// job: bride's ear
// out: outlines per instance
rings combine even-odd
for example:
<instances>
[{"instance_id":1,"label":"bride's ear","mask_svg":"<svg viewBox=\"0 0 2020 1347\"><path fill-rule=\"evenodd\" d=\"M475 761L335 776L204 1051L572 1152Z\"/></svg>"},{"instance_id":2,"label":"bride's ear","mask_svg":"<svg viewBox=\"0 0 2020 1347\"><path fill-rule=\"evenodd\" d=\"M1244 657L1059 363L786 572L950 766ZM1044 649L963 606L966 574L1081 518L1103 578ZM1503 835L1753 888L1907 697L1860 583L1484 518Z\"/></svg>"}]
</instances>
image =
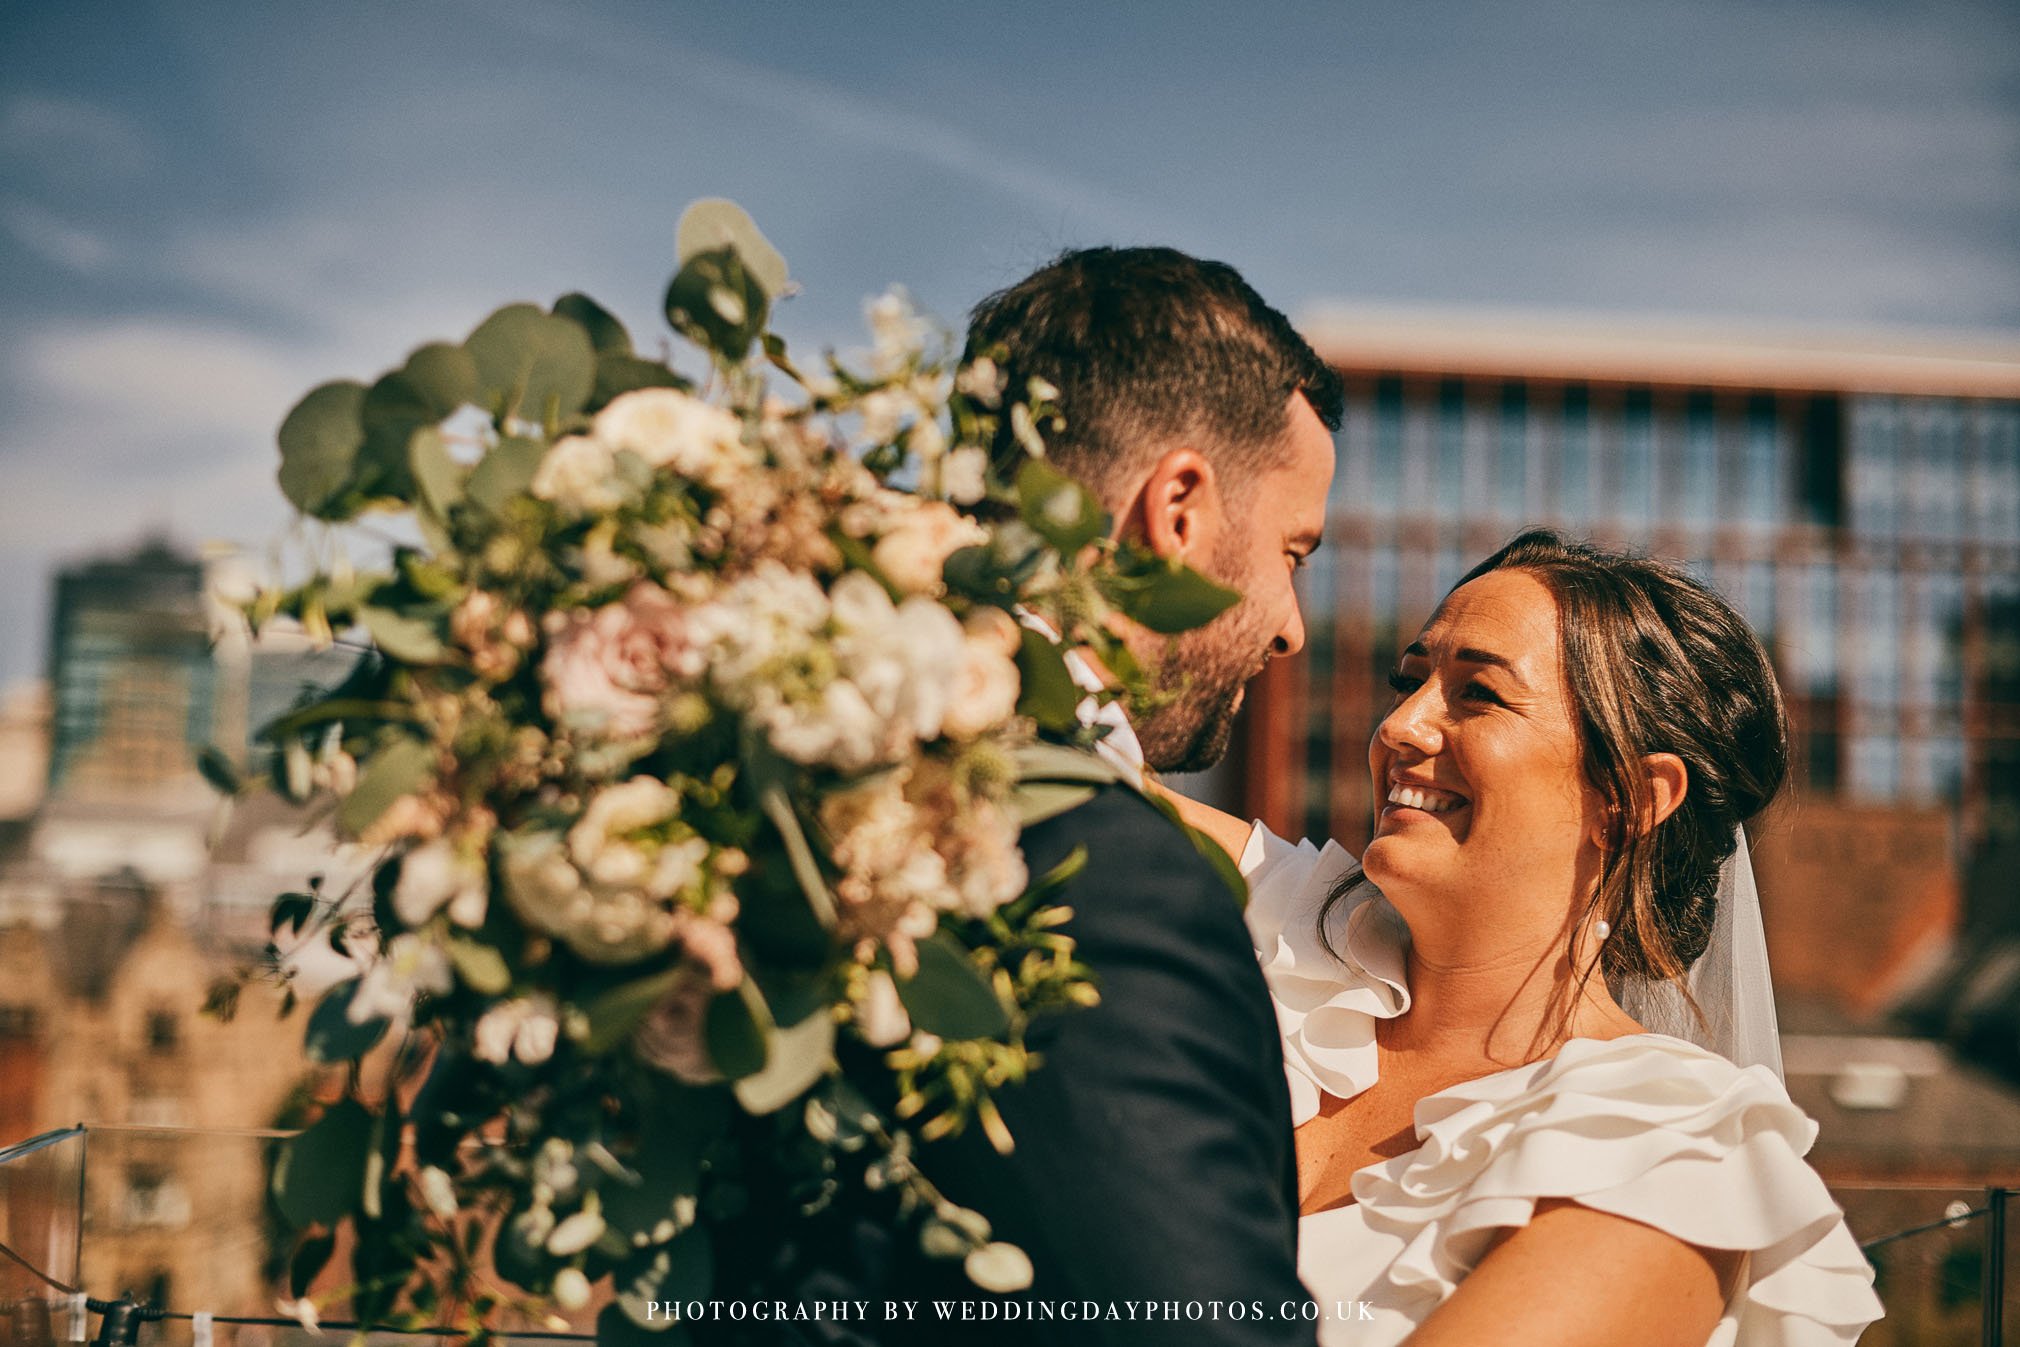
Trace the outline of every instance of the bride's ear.
<instances>
[{"instance_id":1,"label":"bride's ear","mask_svg":"<svg viewBox=\"0 0 2020 1347\"><path fill-rule=\"evenodd\" d=\"M1680 757L1670 752L1644 755L1643 762L1649 789L1649 809L1644 831L1651 831L1669 817L1682 804L1688 789L1688 768Z\"/></svg>"}]
</instances>

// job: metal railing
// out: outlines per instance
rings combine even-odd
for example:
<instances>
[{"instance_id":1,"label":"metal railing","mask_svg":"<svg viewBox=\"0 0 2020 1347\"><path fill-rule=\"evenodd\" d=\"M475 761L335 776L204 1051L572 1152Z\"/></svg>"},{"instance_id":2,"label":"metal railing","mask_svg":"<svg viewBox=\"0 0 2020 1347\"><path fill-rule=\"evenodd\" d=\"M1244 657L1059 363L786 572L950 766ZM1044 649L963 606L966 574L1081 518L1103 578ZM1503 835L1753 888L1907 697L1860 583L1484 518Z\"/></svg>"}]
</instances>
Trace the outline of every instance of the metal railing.
<instances>
[{"instance_id":1,"label":"metal railing","mask_svg":"<svg viewBox=\"0 0 2020 1347\"><path fill-rule=\"evenodd\" d=\"M270 1145L287 1132L80 1125L44 1134L0 1151L0 1347L46 1347L90 1341L158 1347L257 1347L304 1336L297 1321L273 1313L285 1272L286 1234L271 1222L265 1187ZM2020 1321L2010 1269L2015 1255L2014 1189L1843 1183L1832 1187L1876 1274L1888 1317L1866 1331L1865 1345L2003 1343L2006 1323ZM503 1338L587 1341L587 1334L514 1329ZM373 1336L461 1338L461 1330L440 1326L401 1334L374 1327ZM328 1319L322 1329L356 1331L356 1323Z\"/></svg>"}]
</instances>

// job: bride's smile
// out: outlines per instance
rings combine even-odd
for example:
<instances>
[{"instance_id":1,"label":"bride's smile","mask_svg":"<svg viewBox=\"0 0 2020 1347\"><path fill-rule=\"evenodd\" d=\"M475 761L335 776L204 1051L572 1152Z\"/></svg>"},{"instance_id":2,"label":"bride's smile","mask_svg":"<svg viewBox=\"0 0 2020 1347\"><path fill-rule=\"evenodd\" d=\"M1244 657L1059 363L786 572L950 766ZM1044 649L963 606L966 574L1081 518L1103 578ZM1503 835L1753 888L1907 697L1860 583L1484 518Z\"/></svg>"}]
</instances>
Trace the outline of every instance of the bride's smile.
<instances>
[{"instance_id":1,"label":"bride's smile","mask_svg":"<svg viewBox=\"0 0 2020 1347\"><path fill-rule=\"evenodd\" d=\"M1370 741L1369 762L1380 809L1373 838L1362 860L1368 875L1407 917L1475 898L1517 903L1535 913L1538 939L1561 932L1572 893L1596 872L1604 802L1583 780L1579 737L1560 659L1557 604L1547 585L1523 571L1497 571L1455 590L1404 654L1391 677L1396 701Z\"/></svg>"}]
</instances>

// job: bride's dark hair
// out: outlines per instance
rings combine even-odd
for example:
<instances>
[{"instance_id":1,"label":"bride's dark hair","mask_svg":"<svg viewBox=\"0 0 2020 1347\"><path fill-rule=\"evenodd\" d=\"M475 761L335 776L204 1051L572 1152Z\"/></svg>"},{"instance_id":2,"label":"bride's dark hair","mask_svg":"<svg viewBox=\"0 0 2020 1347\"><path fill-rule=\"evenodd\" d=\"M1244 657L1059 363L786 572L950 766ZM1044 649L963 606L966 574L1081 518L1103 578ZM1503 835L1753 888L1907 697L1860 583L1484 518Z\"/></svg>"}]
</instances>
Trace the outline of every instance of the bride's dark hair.
<instances>
[{"instance_id":1,"label":"bride's dark hair","mask_svg":"<svg viewBox=\"0 0 2020 1347\"><path fill-rule=\"evenodd\" d=\"M1767 653L1745 620L1720 594L1675 566L1641 555L1608 551L1541 529L1524 532L1471 570L1453 590L1494 571L1518 570L1538 578L1558 604L1560 651L1587 780L1607 804L1607 839L1601 881L1579 924L1601 916L1613 929L1601 948L1600 970L1610 981L1626 975L1679 982L1709 943L1721 866L1735 850L1737 829L1771 804L1787 778L1788 732L1785 708ZM1652 830L1639 825L1653 807L1643 756L1673 753L1687 765L1688 781L1683 804ZM1323 933L1331 908L1362 880L1356 873L1330 895L1320 919Z\"/></svg>"}]
</instances>

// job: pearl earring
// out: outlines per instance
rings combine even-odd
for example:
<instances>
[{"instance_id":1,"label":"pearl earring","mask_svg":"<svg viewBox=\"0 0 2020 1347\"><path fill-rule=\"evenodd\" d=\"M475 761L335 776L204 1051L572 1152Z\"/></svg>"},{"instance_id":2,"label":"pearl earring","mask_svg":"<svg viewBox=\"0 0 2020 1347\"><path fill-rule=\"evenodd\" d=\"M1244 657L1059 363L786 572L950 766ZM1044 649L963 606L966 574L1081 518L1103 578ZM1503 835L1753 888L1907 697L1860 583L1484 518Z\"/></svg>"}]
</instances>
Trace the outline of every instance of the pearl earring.
<instances>
[{"instance_id":1,"label":"pearl earring","mask_svg":"<svg viewBox=\"0 0 2020 1347\"><path fill-rule=\"evenodd\" d=\"M1594 932L1598 941L1603 942L1611 935L1611 925L1605 919L1598 919L1594 925Z\"/></svg>"}]
</instances>

